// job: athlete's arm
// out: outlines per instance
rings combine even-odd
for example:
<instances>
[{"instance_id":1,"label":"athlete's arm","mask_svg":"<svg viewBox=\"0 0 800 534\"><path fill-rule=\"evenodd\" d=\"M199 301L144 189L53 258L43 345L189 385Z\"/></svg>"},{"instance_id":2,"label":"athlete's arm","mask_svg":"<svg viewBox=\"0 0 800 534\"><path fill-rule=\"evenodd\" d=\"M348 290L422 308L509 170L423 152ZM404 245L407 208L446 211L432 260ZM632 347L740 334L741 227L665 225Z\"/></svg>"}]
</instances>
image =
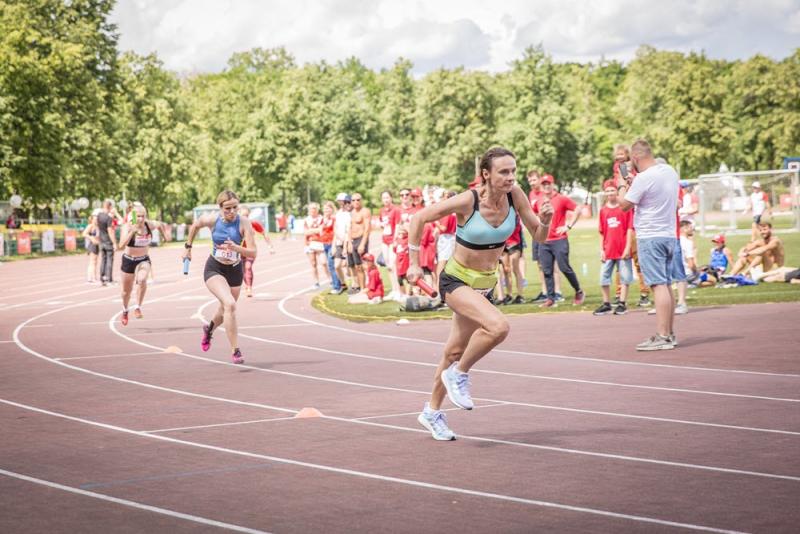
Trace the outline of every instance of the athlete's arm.
<instances>
[{"instance_id":1,"label":"athlete's arm","mask_svg":"<svg viewBox=\"0 0 800 534\"><path fill-rule=\"evenodd\" d=\"M195 237L200 228L206 227L210 228L213 227L216 217L211 215L206 215L200 217L191 224L189 230L185 245L186 247L182 258L191 260L191 247Z\"/></svg>"},{"instance_id":2,"label":"athlete's arm","mask_svg":"<svg viewBox=\"0 0 800 534\"><path fill-rule=\"evenodd\" d=\"M544 201L540 207L540 212L538 216L534 213L528 200L521 188L515 186L512 190L512 194L513 200L521 221L532 235L534 241L541 242L546 241L549 230L549 225L552 215L552 207L548 201Z\"/></svg>"},{"instance_id":3,"label":"athlete's arm","mask_svg":"<svg viewBox=\"0 0 800 534\"><path fill-rule=\"evenodd\" d=\"M415 283L422 275L422 271L419 265L419 245L425 224L441 218L451 213L456 213L462 220L467 218L472 211L473 199L473 193L468 190L441 202L426 207L414 214L410 221L408 236L410 265L406 276L410 283Z\"/></svg>"},{"instance_id":4,"label":"athlete's arm","mask_svg":"<svg viewBox=\"0 0 800 534\"><path fill-rule=\"evenodd\" d=\"M117 250L122 250L136 231L136 227L132 225L125 224L122 228L120 235L120 242L114 245Z\"/></svg>"}]
</instances>

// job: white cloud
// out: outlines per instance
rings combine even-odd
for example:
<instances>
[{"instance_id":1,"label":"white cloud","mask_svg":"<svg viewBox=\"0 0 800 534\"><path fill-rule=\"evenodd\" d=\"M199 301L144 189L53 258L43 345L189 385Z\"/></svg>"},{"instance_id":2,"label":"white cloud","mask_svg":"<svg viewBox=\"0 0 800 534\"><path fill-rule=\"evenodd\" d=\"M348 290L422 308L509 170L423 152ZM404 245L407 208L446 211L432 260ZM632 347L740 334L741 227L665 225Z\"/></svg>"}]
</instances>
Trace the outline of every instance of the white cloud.
<instances>
[{"instance_id":1,"label":"white cloud","mask_svg":"<svg viewBox=\"0 0 800 534\"><path fill-rule=\"evenodd\" d=\"M504 0L493 2L470 0L390 1L386 0L120 0L111 17L121 31L120 48L143 53L156 52L168 68L178 71L220 71L233 53L257 47L285 47L300 63L324 60L332 62L355 56L372 68L389 68L400 55L413 61L417 74L440 67L502 70L521 55L525 47L541 43L556 60L598 61L601 57L629 60L640 44L650 44L660 49L705 51L709 56L729 59L746 58L758 53L778 58L788 56L798 44L797 35L800 31L800 9L795 0L761 0L757 3L744 0L678 0L661 4L636 0Z\"/></svg>"}]
</instances>

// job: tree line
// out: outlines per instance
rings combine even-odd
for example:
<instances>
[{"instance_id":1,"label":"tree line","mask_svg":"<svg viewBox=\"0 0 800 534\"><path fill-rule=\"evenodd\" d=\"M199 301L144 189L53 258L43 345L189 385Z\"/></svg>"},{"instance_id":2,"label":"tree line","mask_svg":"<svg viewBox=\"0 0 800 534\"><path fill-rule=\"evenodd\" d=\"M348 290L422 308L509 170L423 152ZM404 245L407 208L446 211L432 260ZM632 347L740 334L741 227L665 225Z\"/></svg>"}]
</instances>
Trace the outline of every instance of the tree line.
<instances>
[{"instance_id":1,"label":"tree line","mask_svg":"<svg viewBox=\"0 0 800 534\"><path fill-rule=\"evenodd\" d=\"M391 68L373 71L354 57L337 63L318 62L299 65L286 49L258 49L233 54L223 72L181 76L166 69L155 54L144 56L118 50L118 29L108 20L114 0L0 0L0 200L18 192L33 211L73 198L127 197L140 200L167 220L183 220L185 211L199 203L211 202L222 188L234 189L246 200L264 200L297 211L310 200L332 199L338 191L359 192L374 206L381 190L428 183L462 190L475 174L475 158L491 145L503 145L517 153L519 170L540 169L553 174L559 183L595 188L610 174L614 144L643 136L686 177L716 170L722 160L735 169L778 169L784 156L800 155L800 49L779 61L759 55L740 61L715 60L696 52L685 54L642 46L630 62L556 63L541 46L531 46L502 73L443 68L415 78L410 61L399 57Z\"/></svg>"}]
</instances>

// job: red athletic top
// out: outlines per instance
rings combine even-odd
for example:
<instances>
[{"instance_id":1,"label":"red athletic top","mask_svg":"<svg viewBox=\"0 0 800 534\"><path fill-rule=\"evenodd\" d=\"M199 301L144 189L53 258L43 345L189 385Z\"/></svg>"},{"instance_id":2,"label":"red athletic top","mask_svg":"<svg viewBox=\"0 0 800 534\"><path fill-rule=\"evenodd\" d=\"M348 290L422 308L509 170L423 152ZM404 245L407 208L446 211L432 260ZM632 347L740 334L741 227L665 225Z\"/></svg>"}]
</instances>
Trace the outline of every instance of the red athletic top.
<instances>
[{"instance_id":1,"label":"red athletic top","mask_svg":"<svg viewBox=\"0 0 800 534\"><path fill-rule=\"evenodd\" d=\"M536 191L531 190L529 193L529 201L532 208L540 201L544 198L544 192L540 190Z\"/></svg>"},{"instance_id":2,"label":"red athletic top","mask_svg":"<svg viewBox=\"0 0 800 534\"><path fill-rule=\"evenodd\" d=\"M396 205L392 205L388 207L382 207L379 214L380 225L382 228L382 242L387 245L393 242L397 224L400 220L401 216L400 208Z\"/></svg>"},{"instance_id":3,"label":"red athletic top","mask_svg":"<svg viewBox=\"0 0 800 534\"><path fill-rule=\"evenodd\" d=\"M367 293L370 300L376 297L384 297L384 288L379 269L373 264L371 268L368 270Z\"/></svg>"},{"instance_id":4,"label":"red athletic top","mask_svg":"<svg viewBox=\"0 0 800 534\"><path fill-rule=\"evenodd\" d=\"M334 236L334 229L335 221L333 217L327 219L323 217L322 226L322 231L320 235L320 241L324 244L332 244Z\"/></svg>"},{"instance_id":5,"label":"red athletic top","mask_svg":"<svg viewBox=\"0 0 800 534\"><path fill-rule=\"evenodd\" d=\"M457 227L457 217L455 213L453 213L443 217L438 221L439 225L445 229L439 233L440 235L451 234L455 234Z\"/></svg>"},{"instance_id":6,"label":"red athletic top","mask_svg":"<svg viewBox=\"0 0 800 534\"><path fill-rule=\"evenodd\" d=\"M521 224L520 219L517 215L516 224L514 229L512 233L506 241L504 245L508 248L521 244Z\"/></svg>"},{"instance_id":7,"label":"red athletic top","mask_svg":"<svg viewBox=\"0 0 800 534\"><path fill-rule=\"evenodd\" d=\"M607 260L614 260L621 259L626 245L627 231L632 228L632 211L624 212L620 206L612 208L605 206L600 210L599 217L599 231L602 236L602 242L604 255Z\"/></svg>"},{"instance_id":8,"label":"red athletic top","mask_svg":"<svg viewBox=\"0 0 800 534\"><path fill-rule=\"evenodd\" d=\"M434 227L433 223L426 223L423 228L423 232L420 243L419 258L420 267L426 268L431 271L435 271L436 261L436 241L434 238Z\"/></svg>"},{"instance_id":9,"label":"red athletic top","mask_svg":"<svg viewBox=\"0 0 800 534\"><path fill-rule=\"evenodd\" d=\"M397 276L405 276L410 266L410 261L408 245L408 239L407 234L402 239L401 237L394 246L395 247L396 263Z\"/></svg>"},{"instance_id":10,"label":"red athletic top","mask_svg":"<svg viewBox=\"0 0 800 534\"><path fill-rule=\"evenodd\" d=\"M557 235L556 231L559 227L564 226L566 219L566 212L575 210L577 205L573 200L557 192L550 200L553 210L553 214L548 232L547 241L554 241L568 238L567 233ZM538 214L539 210L538 203L534 206L534 212Z\"/></svg>"}]
</instances>

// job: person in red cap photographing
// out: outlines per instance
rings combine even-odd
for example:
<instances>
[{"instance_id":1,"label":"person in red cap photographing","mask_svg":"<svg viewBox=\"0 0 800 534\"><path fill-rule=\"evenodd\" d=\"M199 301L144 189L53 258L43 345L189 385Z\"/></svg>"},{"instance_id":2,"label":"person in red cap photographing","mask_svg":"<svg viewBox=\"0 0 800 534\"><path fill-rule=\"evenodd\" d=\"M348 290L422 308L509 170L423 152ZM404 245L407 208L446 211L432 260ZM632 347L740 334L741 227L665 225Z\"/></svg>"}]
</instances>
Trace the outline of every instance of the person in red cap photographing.
<instances>
[{"instance_id":1,"label":"person in red cap photographing","mask_svg":"<svg viewBox=\"0 0 800 534\"><path fill-rule=\"evenodd\" d=\"M577 204L570 198L559 193L554 188L554 179L552 175L546 174L541 177L540 182L544 196L552 206L553 216L546 242L539 246L539 263L545 277L547 298L540 306L547 308L556 306L556 297L554 277L554 264L557 263L561 271L575 291L574 305L582 305L585 300L585 294L581 288L576 274L569 263L569 250L568 231L572 229L580 216L580 212L577 208ZM539 213L539 202L534 207L534 212ZM567 216L568 212L572 212L571 220L567 223Z\"/></svg>"}]
</instances>

